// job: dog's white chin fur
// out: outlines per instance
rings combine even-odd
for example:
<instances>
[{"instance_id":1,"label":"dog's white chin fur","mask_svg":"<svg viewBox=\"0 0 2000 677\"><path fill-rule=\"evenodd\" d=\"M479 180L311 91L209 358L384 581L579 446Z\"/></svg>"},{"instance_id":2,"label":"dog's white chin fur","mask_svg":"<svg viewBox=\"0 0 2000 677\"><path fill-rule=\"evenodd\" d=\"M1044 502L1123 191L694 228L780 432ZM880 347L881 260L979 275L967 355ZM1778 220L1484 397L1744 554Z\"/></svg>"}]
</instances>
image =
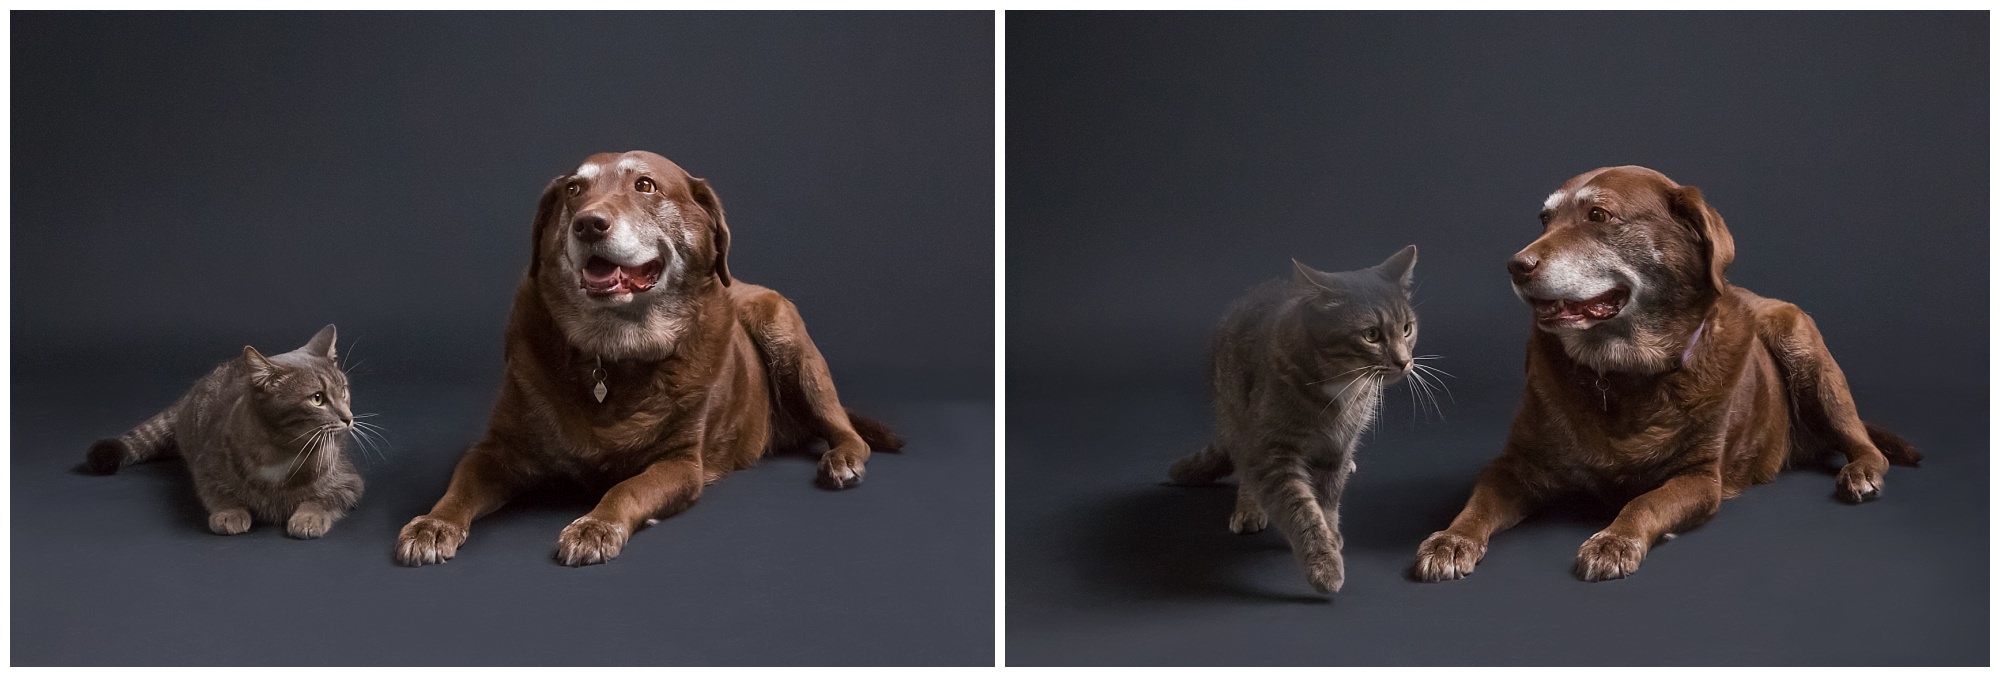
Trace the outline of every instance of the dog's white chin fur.
<instances>
[{"instance_id":1,"label":"dog's white chin fur","mask_svg":"<svg viewBox=\"0 0 2000 677\"><path fill-rule=\"evenodd\" d=\"M684 262L672 248L661 244L657 255L670 261L653 287L641 292L620 292L608 295L590 294L581 287L581 262L593 255L602 256L572 239L558 272L562 280L559 298L547 299L546 304L556 324L572 346L586 353L614 360L660 360L672 355L691 321L692 305L678 301L673 290L683 282Z\"/></svg>"}]
</instances>

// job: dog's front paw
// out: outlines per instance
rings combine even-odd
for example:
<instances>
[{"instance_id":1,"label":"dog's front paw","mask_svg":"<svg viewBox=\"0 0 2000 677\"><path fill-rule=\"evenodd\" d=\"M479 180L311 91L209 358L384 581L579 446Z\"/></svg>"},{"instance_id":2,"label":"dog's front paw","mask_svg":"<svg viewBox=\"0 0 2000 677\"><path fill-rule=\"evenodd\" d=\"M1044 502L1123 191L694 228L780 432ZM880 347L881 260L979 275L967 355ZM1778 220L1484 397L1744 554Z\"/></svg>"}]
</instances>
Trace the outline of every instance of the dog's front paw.
<instances>
[{"instance_id":1,"label":"dog's front paw","mask_svg":"<svg viewBox=\"0 0 2000 677\"><path fill-rule=\"evenodd\" d=\"M335 513L314 509L300 509L293 513L287 523L287 534L293 538L306 539L316 539L326 534L339 516Z\"/></svg>"},{"instance_id":2,"label":"dog's front paw","mask_svg":"<svg viewBox=\"0 0 2000 677\"><path fill-rule=\"evenodd\" d=\"M1261 509L1254 507L1240 507L1230 516L1229 529L1236 534L1252 534L1260 532L1268 526L1268 517Z\"/></svg>"},{"instance_id":3,"label":"dog's front paw","mask_svg":"<svg viewBox=\"0 0 2000 677\"><path fill-rule=\"evenodd\" d=\"M555 558L564 565L574 567L607 562L618 556L628 537L625 527L591 517L585 516L574 521L560 533Z\"/></svg>"},{"instance_id":4,"label":"dog's front paw","mask_svg":"<svg viewBox=\"0 0 2000 677\"><path fill-rule=\"evenodd\" d=\"M209 529L216 534L225 535L234 535L244 533L252 527L252 519L247 510L240 508L230 508L210 513L208 523Z\"/></svg>"},{"instance_id":5,"label":"dog's front paw","mask_svg":"<svg viewBox=\"0 0 2000 677\"><path fill-rule=\"evenodd\" d=\"M1836 494L1839 499L1852 503L1860 503L1880 496L1885 482L1885 468L1863 461L1855 461L1847 464L1839 471L1836 481Z\"/></svg>"},{"instance_id":6,"label":"dog's front paw","mask_svg":"<svg viewBox=\"0 0 2000 677\"><path fill-rule=\"evenodd\" d=\"M865 453L858 453L846 448L835 448L825 453L818 464L818 483L827 488L834 489L850 488L861 484L865 472Z\"/></svg>"},{"instance_id":7,"label":"dog's front paw","mask_svg":"<svg viewBox=\"0 0 2000 677\"><path fill-rule=\"evenodd\" d=\"M1575 566L1575 574L1584 581L1594 582L1628 577L1636 572L1647 550L1646 545L1636 538L1604 532L1599 532L1586 540L1579 550Z\"/></svg>"},{"instance_id":8,"label":"dog's front paw","mask_svg":"<svg viewBox=\"0 0 2000 677\"><path fill-rule=\"evenodd\" d=\"M1420 546L1412 572L1415 579L1421 582L1432 582L1461 579L1471 574L1476 564L1482 559L1486 549L1486 544L1445 530L1431 534Z\"/></svg>"},{"instance_id":9,"label":"dog's front paw","mask_svg":"<svg viewBox=\"0 0 2000 677\"><path fill-rule=\"evenodd\" d=\"M417 517L403 527L398 537L397 560L402 566L421 566L429 564L440 564L452 558L467 536L466 528L426 515Z\"/></svg>"}]
</instances>

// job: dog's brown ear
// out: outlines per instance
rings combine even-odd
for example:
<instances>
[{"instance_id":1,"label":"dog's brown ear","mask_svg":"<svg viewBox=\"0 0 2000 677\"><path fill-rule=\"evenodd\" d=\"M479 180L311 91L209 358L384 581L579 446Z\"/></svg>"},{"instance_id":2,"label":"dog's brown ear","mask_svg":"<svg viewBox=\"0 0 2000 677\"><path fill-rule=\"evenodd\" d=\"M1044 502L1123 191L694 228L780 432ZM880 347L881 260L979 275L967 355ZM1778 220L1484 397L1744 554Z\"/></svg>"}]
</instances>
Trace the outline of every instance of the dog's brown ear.
<instances>
[{"instance_id":1,"label":"dog's brown ear","mask_svg":"<svg viewBox=\"0 0 2000 677\"><path fill-rule=\"evenodd\" d=\"M1669 198L1670 207L1675 218L1690 227L1707 251L1709 280L1713 288L1720 294L1727 286L1725 271L1734 258L1734 247L1733 238L1719 214L1705 202L1699 189L1692 186L1682 186L1671 191Z\"/></svg>"},{"instance_id":2,"label":"dog's brown ear","mask_svg":"<svg viewBox=\"0 0 2000 677\"><path fill-rule=\"evenodd\" d=\"M531 260L528 272L529 277L534 277L538 274L540 267L542 241L545 231L560 214L561 210L560 206L569 177L566 175L557 177L550 182L541 195L531 230Z\"/></svg>"},{"instance_id":3,"label":"dog's brown ear","mask_svg":"<svg viewBox=\"0 0 2000 677\"><path fill-rule=\"evenodd\" d=\"M714 246L713 271L726 288L732 281L727 265L727 257L730 241L730 234L719 198L704 179L689 177L693 199L708 213L710 227L710 239Z\"/></svg>"}]
</instances>

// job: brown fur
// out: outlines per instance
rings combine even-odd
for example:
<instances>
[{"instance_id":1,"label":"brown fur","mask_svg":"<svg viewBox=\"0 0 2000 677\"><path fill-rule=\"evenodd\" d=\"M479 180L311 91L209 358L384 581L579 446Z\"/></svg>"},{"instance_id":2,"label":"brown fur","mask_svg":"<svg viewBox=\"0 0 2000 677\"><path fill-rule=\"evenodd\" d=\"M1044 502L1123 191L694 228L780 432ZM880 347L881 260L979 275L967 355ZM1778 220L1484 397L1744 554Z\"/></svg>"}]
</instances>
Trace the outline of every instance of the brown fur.
<instances>
[{"instance_id":1,"label":"brown fur","mask_svg":"<svg viewBox=\"0 0 2000 677\"><path fill-rule=\"evenodd\" d=\"M1734 257L1734 242L1719 214L1704 202L1699 191L1639 166L1595 170L1567 182L1559 196L1591 187L1596 203L1554 205L1545 232L1516 259L1557 256L1566 248L1612 244L1622 262L1638 272L1648 297L1635 296L1625 315L1578 332L1538 325L1528 344L1523 401L1501 455L1481 473L1466 507L1446 530L1433 534L1419 548L1414 576L1427 581L1460 578L1474 570L1494 532L1513 526L1551 498L1580 492L1624 505L1614 522L1582 545L1575 565L1578 577L1594 581L1628 576L1655 543L1706 522L1722 502L1796 462L1819 460L1836 450L1848 461L1837 476L1836 494L1855 503L1879 496L1889 462L1914 466L1922 458L1906 441L1860 420L1847 384L1811 318L1798 308L1729 284L1723 271ZM1602 204L1612 219L1596 223L1588 209Z\"/></svg>"},{"instance_id":2,"label":"brown fur","mask_svg":"<svg viewBox=\"0 0 2000 677\"><path fill-rule=\"evenodd\" d=\"M472 521L547 480L565 478L607 488L597 507L560 532L556 558L568 565L601 563L617 556L630 533L691 506L706 483L754 464L771 450L801 449L820 439L830 445L820 461L820 481L835 489L859 484L871 448L895 452L902 442L882 424L848 413L839 403L826 362L810 339L793 304L773 290L733 280L727 269L728 231L719 200L706 183L655 154L594 155L585 164L606 167L625 159L644 163L642 173L658 185L658 191L633 192L630 179L605 169L586 189L568 190L583 174L560 177L545 190L533 230L535 253L517 292L506 338L505 381L486 436L462 456L446 492L429 514L413 519L400 533L397 557L405 566L440 563L454 556ZM608 309L581 301L574 272L565 263L575 216L606 213L657 228L682 270L629 304ZM600 361L608 397L600 403L591 395Z\"/></svg>"}]
</instances>

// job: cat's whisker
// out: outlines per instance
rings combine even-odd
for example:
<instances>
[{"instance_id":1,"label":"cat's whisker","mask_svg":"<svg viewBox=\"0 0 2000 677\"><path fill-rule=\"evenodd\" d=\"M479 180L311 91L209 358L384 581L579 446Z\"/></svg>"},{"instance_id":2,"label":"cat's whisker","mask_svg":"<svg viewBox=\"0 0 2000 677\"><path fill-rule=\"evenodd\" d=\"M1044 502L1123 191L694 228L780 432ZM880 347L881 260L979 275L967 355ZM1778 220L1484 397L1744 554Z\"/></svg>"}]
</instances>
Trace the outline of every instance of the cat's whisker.
<instances>
[{"instance_id":1,"label":"cat's whisker","mask_svg":"<svg viewBox=\"0 0 2000 677\"><path fill-rule=\"evenodd\" d=\"M1446 393L1449 399L1455 403L1455 396L1446 384L1441 379L1437 378L1438 373L1444 376L1456 377L1442 370L1422 365L1416 365L1422 370L1428 372L1435 372L1431 377L1432 382Z\"/></svg>"},{"instance_id":2,"label":"cat's whisker","mask_svg":"<svg viewBox=\"0 0 2000 677\"><path fill-rule=\"evenodd\" d=\"M1349 370L1325 379L1308 383L1307 385L1314 385L1338 379L1345 375L1354 373L1358 371L1375 368L1373 365L1367 365Z\"/></svg>"}]
</instances>

